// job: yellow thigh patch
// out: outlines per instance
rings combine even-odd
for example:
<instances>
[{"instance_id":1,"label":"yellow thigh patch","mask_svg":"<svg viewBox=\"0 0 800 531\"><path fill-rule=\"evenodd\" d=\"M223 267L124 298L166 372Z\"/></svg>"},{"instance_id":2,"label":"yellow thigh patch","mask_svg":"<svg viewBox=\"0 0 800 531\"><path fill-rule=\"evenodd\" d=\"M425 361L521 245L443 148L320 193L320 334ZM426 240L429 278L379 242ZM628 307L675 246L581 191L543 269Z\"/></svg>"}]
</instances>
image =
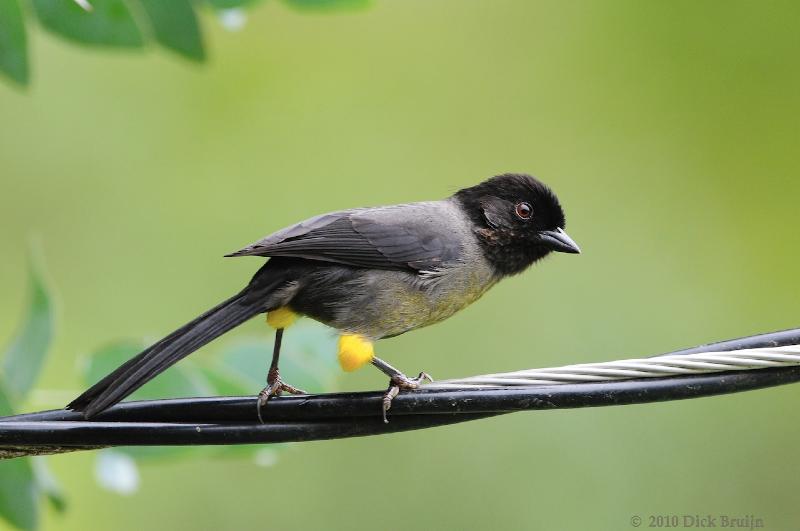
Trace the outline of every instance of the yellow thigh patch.
<instances>
[{"instance_id":1,"label":"yellow thigh patch","mask_svg":"<svg viewBox=\"0 0 800 531\"><path fill-rule=\"evenodd\" d=\"M359 335L342 335L339 339L338 361L343 370L349 372L354 371L372 360L374 356L374 351L372 342Z\"/></svg>"},{"instance_id":2,"label":"yellow thigh patch","mask_svg":"<svg viewBox=\"0 0 800 531\"><path fill-rule=\"evenodd\" d=\"M286 306L267 312L266 323L274 329L281 329L289 327L297 319L298 315Z\"/></svg>"}]
</instances>

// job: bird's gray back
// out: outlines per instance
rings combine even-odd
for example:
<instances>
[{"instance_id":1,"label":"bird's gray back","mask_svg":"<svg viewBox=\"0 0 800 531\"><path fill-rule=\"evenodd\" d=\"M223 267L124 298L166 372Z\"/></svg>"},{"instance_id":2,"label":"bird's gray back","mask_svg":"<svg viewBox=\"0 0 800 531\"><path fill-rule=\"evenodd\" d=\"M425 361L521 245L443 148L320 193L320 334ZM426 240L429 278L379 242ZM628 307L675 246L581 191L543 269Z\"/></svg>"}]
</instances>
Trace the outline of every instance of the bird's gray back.
<instances>
[{"instance_id":1,"label":"bird's gray back","mask_svg":"<svg viewBox=\"0 0 800 531\"><path fill-rule=\"evenodd\" d=\"M424 271L460 259L464 251L464 238L453 238L455 234L473 239L467 219L454 200L446 200L411 203L389 206L348 210L320 215L276 232L230 255L285 256L382 269L394 269Z\"/></svg>"}]
</instances>

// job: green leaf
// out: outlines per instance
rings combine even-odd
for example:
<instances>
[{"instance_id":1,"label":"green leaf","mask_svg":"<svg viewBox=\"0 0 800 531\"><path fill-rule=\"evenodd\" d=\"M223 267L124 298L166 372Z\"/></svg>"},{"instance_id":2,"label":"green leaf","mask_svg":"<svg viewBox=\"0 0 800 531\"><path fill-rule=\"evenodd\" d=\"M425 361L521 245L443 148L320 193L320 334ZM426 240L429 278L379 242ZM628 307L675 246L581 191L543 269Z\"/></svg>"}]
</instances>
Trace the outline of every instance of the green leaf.
<instances>
[{"instance_id":1,"label":"green leaf","mask_svg":"<svg viewBox=\"0 0 800 531\"><path fill-rule=\"evenodd\" d=\"M27 58L27 41L24 23L23 15L17 0L0 0L0 69L16 82L22 85L27 85L29 78L29 74Z\"/></svg>"},{"instance_id":2,"label":"green leaf","mask_svg":"<svg viewBox=\"0 0 800 531\"><path fill-rule=\"evenodd\" d=\"M307 320L299 323L288 330L284 335L285 350L281 353L281 370L289 382L296 382L295 385L311 393L331 392L336 390L338 382L343 373L340 367L336 356L337 348L337 339L330 329L313 321Z\"/></svg>"},{"instance_id":3,"label":"green leaf","mask_svg":"<svg viewBox=\"0 0 800 531\"><path fill-rule=\"evenodd\" d=\"M280 360L281 377L288 383L311 393L328 392L334 390L340 372L336 358L335 338L331 335L329 330L311 321L302 321L286 330L284 336ZM250 394L254 394L266 385L266 375L271 358L273 338L265 340L261 339L251 339L242 341L223 351L218 363L223 369L224 373L233 377L248 389Z\"/></svg>"},{"instance_id":4,"label":"green leaf","mask_svg":"<svg viewBox=\"0 0 800 531\"><path fill-rule=\"evenodd\" d=\"M189 0L139 0L151 22L156 40L165 47L171 49L188 58L197 61L204 61L205 55L199 23L192 4Z\"/></svg>"},{"instance_id":5,"label":"green leaf","mask_svg":"<svg viewBox=\"0 0 800 531\"><path fill-rule=\"evenodd\" d=\"M210 396L214 394L214 389L197 366L184 359L181 363L172 367L149 382L131 395L130 399L158 399L172 397ZM85 367L84 378L88 385L95 383L144 349L146 345L140 341L123 340L115 342L100 348L91 354ZM195 448L188 446L175 446L153 447L143 446L141 447L123 447L115 449L120 453L139 459L161 458L199 452Z\"/></svg>"},{"instance_id":6,"label":"green leaf","mask_svg":"<svg viewBox=\"0 0 800 531\"><path fill-rule=\"evenodd\" d=\"M18 529L29 530L37 529L38 521L38 508L39 498L37 485L30 458L17 458L0 461L0 516ZM10 397L4 388L0 384L0 417L13 414Z\"/></svg>"},{"instance_id":7,"label":"green leaf","mask_svg":"<svg viewBox=\"0 0 800 531\"><path fill-rule=\"evenodd\" d=\"M33 6L40 21L45 28L63 37L82 44L101 45L132 48L143 46L142 35L125 1L121 0L91 0L92 10L87 12L72 0L32 0Z\"/></svg>"},{"instance_id":8,"label":"green leaf","mask_svg":"<svg viewBox=\"0 0 800 531\"><path fill-rule=\"evenodd\" d=\"M209 4L216 9L230 9L243 7L250 6L257 3L262 0L208 0Z\"/></svg>"},{"instance_id":9,"label":"green leaf","mask_svg":"<svg viewBox=\"0 0 800 531\"><path fill-rule=\"evenodd\" d=\"M213 394L213 389L204 376L191 362L184 361L172 367L149 382L131 395L131 399L158 399L170 397L182 397L205 396ZM84 374L85 381L89 384L95 383L147 347L143 342L135 341L118 341L97 350L90 355Z\"/></svg>"},{"instance_id":10,"label":"green leaf","mask_svg":"<svg viewBox=\"0 0 800 531\"><path fill-rule=\"evenodd\" d=\"M288 383L312 393L335 390L338 377L341 373L335 355L335 339L328 329L312 321L302 321L288 329L284 335L280 362L281 376ZM208 379L216 385L217 394L252 396L255 416L255 396L266 384L266 374L271 360L274 337L246 339L224 349L215 363L203 370ZM213 456L218 457L232 458L251 457L259 466L269 466L275 463L280 453L292 445L282 444L265 445L241 445L216 447Z\"/></svg>"},{"instance_id":11,"label":"green leaf","mask_svg":"<svg viewBox=\"0 0 800 531\"><path fill-rule=\"evenodd\" d=\"M9 396L2 382L0 382L0 416L5 416L14 415L14 410L13 405Z\"/></svg>"},{"instance_id":12,"label":"green leaf","mask_svg":"<svg viewBox=\"0 0 800 531\"><path fill-rule=\"evenodd\" d=\"M295 9L307 11L335 11L358 10L370 7L372 0L284 0L284 3Z\"/></svg>"},{"instance_id":13,"label":"green leaf","mask_svg":"<svg viewBox=\"0 0 800 531\"><path fill-rule=\"evenodd\" d=\"M11 524L20 529L27 530L33 530L37 528L38 522L38 504L39 498L33 470L29 458L18 458L0 461L0 515Z\"/></svg>"},{"instance_id":14,"label":"green leaf","mask_svg":"<svg viewBox=\"0 0 800 531\"><path fill-rule=\"evenodd\" d=\"M27 311L21 327L5 354L2 365L5 385L15 401L23 401L38 376L51 343L54 325L53 305L49 291L43 277L43 268L36 252L32 252L29 259L29 301Z\"/></svg>"},{"instance_id":15,"label":"green leaf","mask_svg":"<svg viewBox=\"0 0 800 531\"><path fill-rule=\"evenodd\" d=\"M236 374L230 372L227 367L217 364L212 367L201 366L199 369L212 388L214 396L245 396L253 394L253 389L249 387L248 382Z\"/></svg>"},{"instance_id":16,"label":"green leaf","mask_svg":"<svg viewBox=\"0 0 800 531\"><path fill-rule=\"evenodd\" d=\"M50 471L45 456L36 456L31 458L33 467L34 475L39 492L45 495L52 506L58 513L64 513L66 509L66 499L60 485Z\"/></svg>"}]
</instances>

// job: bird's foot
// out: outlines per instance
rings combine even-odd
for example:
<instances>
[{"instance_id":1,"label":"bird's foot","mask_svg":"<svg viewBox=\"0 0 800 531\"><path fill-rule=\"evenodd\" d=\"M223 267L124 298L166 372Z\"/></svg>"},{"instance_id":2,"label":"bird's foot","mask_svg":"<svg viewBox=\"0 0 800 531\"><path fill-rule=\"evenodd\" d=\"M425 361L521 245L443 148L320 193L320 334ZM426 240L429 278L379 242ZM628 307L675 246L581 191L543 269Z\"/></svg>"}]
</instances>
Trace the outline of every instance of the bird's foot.
<instances>
[{"instance_id":1,"label":"bird's foot","mask_svg":"<svg viewBox=\"0 0 800 531\"><path fill-rule=\"evenodd\" d=\"M384 394L382 402L383 423L388 423L387 414L392 405L392 401L399 393L401 389L411 390L419 388L421 383L426 380L433 383L431 376L424 372L420 372L416 378L410 378L403 374L399 373L391 375L389 386Z\"/></svg>"},{"instance_id":2,"label":"bird's foot","mask_svg":"<svg viewBox=\"0 0 800 531\"><path fill-rule=\"evenodd\" d=\"M284 392L291 394L308 394L304 391L285 383L281 378L278 369L270 369L267 378L267 386L259 392L257 400L257 414L259 421L263 424L263 419L261 413L261 408L265 406L271 397L275 396L279 396Z\"/></svg>"}]
</instances>

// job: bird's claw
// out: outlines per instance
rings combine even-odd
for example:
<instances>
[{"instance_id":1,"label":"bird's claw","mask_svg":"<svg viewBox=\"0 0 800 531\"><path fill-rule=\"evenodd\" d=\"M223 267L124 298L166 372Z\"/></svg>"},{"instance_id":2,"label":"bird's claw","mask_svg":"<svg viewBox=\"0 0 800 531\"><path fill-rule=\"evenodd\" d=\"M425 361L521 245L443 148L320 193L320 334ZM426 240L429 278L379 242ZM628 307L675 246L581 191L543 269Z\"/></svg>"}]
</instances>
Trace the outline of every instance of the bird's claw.
<instances>
[{"instance_id":1,"label":"bird's claw","mask_svg":"<svg viewBox=\"0 0 800 531\"><path fill-rule=\"evenodd\" d=\"M261 412L261 408L265 406L271 397L275 396L279 396L284 392L291 394L307 394L305 391L290 385L283 382L277 369L269 371L267 379L268 385L259 392L257 399L257 414L260 424L264 423Z\"/></svg>"},{"instance_id":2,"label":"bird's claw","mask_svg":"<svg viewBox=\"0 0 800 531\"><path fill-rule=\"evenodd\" d=\"M401 389L405 389L409 390L418 389L423 381L433 382L433 378L428 374L424 372L420 372L416 378L410 378L401 373L391 376L390 382L389 386L384 394L382 401L382 411L384 423L388 423L387 414L392 405L392 401L399 393Z\"/></svg>"}]
</instances>

